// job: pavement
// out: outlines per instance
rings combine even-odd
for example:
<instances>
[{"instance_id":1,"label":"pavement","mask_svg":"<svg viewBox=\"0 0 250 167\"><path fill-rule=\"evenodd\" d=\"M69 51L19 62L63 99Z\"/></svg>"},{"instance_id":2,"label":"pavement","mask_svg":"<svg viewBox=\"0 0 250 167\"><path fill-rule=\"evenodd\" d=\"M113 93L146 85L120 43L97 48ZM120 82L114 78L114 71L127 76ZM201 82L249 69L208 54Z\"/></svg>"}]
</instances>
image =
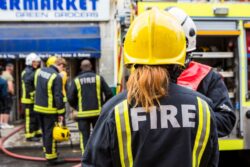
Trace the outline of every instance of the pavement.
<instances>
[{"instance_id":1,"label":"pavement","mask_svg":"<svg viewBox=\"0 0 250 167\"><path fill-rule=\"evenodd\" d=\"M5 141L3 146L8 149L28 148L31 147L31 148L38 147L42 147L42 140L39 141L41 142L27 142L24 136L24 128L22 128L22 129L14 134L9 138ZM72 122L67 122L67 125L71 132L71 140L73 145L79 145L79 135L76 123L71 121ZM23 125L18 124L20 125L15 125L15 127L10 129L0 129L1 137L0 139L7 136L12 132L17 129L21 127ZM71 144L70 140L66 142L64 142L58 143L58 146L70 146Z\"/></svg>"},{"instance_id":2,"label":"pavement","mask_svg":"<svg viewBox=\"0 0 250 167\"><path fill-rule=\"evenodd\" d=\"M42 140L39 142L27 142L24 135L24 128L23 124L18 123L14 128L8 129L0 129L0 135L1 133L0 142L0 146L1 148L2 141L8 136L13 133L9 138L7 138L3 144L3 146L8 152L7 154L0 149L0 167L20 167L18 166L27 167L40 167L46 166L46 162L38 160L26 160L22 158L16 156L21 156L25 157L26 156L40 159L44 157L42 146ZM81 159L81 153L79 141L80 140L77 125L77 123L72 121L67 121L67 126L70 130L71 134L71 141L57 143L58 152L59 157L70 159ZM66 162L60 165L62 167L80 167L79 162L74 161L72 162Z\"/></svg>"}]
</instances>

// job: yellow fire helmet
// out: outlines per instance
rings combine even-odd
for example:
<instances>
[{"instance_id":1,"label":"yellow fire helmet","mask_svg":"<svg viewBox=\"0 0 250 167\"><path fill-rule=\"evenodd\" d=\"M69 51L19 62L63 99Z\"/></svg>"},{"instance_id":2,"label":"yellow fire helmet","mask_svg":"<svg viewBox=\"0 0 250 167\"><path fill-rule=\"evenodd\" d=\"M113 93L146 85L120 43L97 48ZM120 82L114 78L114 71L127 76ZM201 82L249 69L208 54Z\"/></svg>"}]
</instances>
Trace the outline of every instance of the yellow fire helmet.
<instances>
[{"instance_id":1,"label":"yellow fire helmet","mask_svg":"<svg viewBox=\"0 0 250 167\"><path fill-rule=\"evenodd\" d=\"M185 34L179 22L170 14L157 8L152 8L152 9L143 13L136 18L129 28L125 38L124 49L124 61L126 65L139 64L152 65L175 64L184 66L186 54L186 45Z\"/></svg>"},{"instance_id":2,"label":"yellow fire helmet","mask_svg":"<svg viewBox=\"0 0 250 167\"><path fill-rule=\"evenodd\" d=\"M65 126L61 126L60 124L56 124L56 125L53 129L53 139L56 141L60 142L64 141L68 141L70 137L70 133L69 129Z\"/></svg>"},{"instance_id":3,"label":"yellow fire helmet","mask_svg":"<svg viewBox=\"0 0 250 167\"><path fill-rule=\"evenodd\" d=\"M55 63L57 59L57 57L56 56L52 56L50 57L49 57L46 63L47 68L48 67L54 64L55 64Z\"/></svg>"}]
</instances>

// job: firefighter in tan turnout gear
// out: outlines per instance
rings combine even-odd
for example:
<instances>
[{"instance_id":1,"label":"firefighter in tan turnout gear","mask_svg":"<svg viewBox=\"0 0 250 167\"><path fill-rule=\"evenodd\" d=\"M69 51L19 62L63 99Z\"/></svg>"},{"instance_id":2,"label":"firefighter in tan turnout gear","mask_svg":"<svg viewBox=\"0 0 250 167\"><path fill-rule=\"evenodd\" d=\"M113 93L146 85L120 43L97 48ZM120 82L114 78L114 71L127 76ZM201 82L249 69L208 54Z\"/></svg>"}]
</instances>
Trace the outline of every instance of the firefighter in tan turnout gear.
<instances>
[{"instance_id":1,"label":"firefighter in tan turnout gear","mask_svg":"<svg viewBox=\"0 0 250 167\"><path fill-rule=\"evenodd\" d=\"M97 166L108 167L112 166L119 167L163 167L167 166L174 167L216 167L218 164L218 141L214 116L209 105L210 101L204 96L191 90L177 85L174 81L174 74L177 67L185 65L186 49L186 44L184 31L179 23L173 16L166 12L153 8L137 17L128 30L125 40L124 49L125 54L124 61L128 67L135 67L128 80L127 85L127 91L116 96L109 101L105 109L109 111L104 113L104 117L98 121L86 148L82 161L82 166L87 167Z\"/></svg>"},{"instance_id":2,"label":"firefighter in tan turnout gear","mask_svg":"<svg viewBox=\"0 0 250 167\"><path fill-rule=\"evenodd\" d=\"M68 101L73 108L78 111L77 115L77 119L80 136L80 146L83 154L86 145L88 141L90 135L91 123L93 127L94 127L102 108L103 103L113 96L111 89L110 89L102 76L98 75L92 71L92 66L90 60L86 59L81 62L81 68L82 72L75 78L70 87L68 93Z\"/></svg>"}]
</instances>

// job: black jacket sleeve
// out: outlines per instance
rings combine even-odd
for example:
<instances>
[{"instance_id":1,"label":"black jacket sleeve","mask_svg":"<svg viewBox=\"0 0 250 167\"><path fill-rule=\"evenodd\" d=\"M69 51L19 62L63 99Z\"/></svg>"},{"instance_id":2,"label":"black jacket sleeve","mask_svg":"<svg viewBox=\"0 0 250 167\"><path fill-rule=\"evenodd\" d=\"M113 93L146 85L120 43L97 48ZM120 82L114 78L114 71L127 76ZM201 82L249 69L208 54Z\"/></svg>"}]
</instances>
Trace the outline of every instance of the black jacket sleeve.
<instances>
[{"instance_id":1,"label":"black jacket sleeve","mask_svg":"<svg viewBox=\"0 0 250 167\"><path fill-rule=\"evenodd\" d=\"M113 94L111 90L106 82L102 76L101 77L101 89L103 94L104 92L105 98L105 102L106 102L111 98L113 97Z\"/></svg>"},{"instance_id":2,"label":"black jacket sleeve","mask_svg":"<svg viewBox=\"0 0 250 167\"><path fill-rule=\"evenodd\" d=\"M76 108L78 99L77 101L78 97L77 99L77 89L74 81L74 79L71 83L67 92L67 97L68 101L72 108L73 107L75 110Z\"/></svg>"},{"instance_id":3,"label":"black jacket sleeve","mask_svg":"<svg viewBox=\"0 0 250 167\"><path fill-rule=\"evenodd\" d=\"M32 93L34 92L34 75L35 73L30 71L25 75L24 80L24 82L26 86L26 93L28 93L30 94L28 95L32 95L30 93Z\"/></svg>"},{"instance_id":4,"label":"black jacket sleeve","mask_svg":"<svg viewBox=\"0 0 250 167\"><path fill-rule=\"evenodd\" d=\"M53 92L55 103L56 108L59 110L64 109L65 106L63 101L62 86L62 79L60 75L56 75L58 76L54 79L53 90Z\"/></svg>"},{"instance_id":5,"label":"black jacket sleeve","mask_svg":"<svg viewBox=\"0 0 250 167\"><path fill-rule=\"evenodd\" d=\"M114 136L114 129L116 128L109 123L110 119L107 118L100 123L96 126L95 127L87 145L82 159L82 167L109 167L113 166L112 163L112 140L113 140L111 136Z\"/></svg>"},{"instance_id":6,"label":"black jacket sleeve","mask_svg":"<svg viewBox=\"0 0 250 167\"><path fill-rule=\"evenodd\" d=\"M217 127L219 137L223 137L226 136L230 134L234 126L236 121L236 117L234 111L233 112L233 107L229 97L227 88L224 82L219 74L213 71L211 71L204 79L199 86L198 91L212 100L213 104L213 108L214 110Z\"/></svg>"},{"instance_id":7,"label":"black jacket sleeve","mask_svg":"<svg viewBox=\"0 0 250 167\"><path fill-rule=\"evenodd\" d=\"M92 134L90 138L84 153L82 160L82 166L87 167L95 167L99 166L103 167L107 167L116 166L112 163L115 161L109 158L111 157L118 156L119 158L119 153L116 153L113 148L117 145L117 140L111 137L112 136L116 136L116 130L114 120L114 115L113 111L115 106L126 98L127 94L127 92L123 92L111 98L108 102L103 105L102 111L99 117Z\"/></svg>"}]
</instances>

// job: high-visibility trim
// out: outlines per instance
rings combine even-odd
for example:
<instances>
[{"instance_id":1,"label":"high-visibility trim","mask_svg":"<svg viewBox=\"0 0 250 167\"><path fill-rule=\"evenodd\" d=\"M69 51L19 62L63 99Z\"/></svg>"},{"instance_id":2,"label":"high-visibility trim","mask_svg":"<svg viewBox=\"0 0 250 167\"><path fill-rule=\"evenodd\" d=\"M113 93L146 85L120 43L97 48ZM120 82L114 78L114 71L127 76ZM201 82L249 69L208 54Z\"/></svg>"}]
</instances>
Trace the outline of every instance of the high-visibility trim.
<instances>
[{"instance_id":1,"label":"high-visibility trim","mask_svg":"<svg viewBox=\"0 0 250 167\"><path fill-rule=\"evenodd\" d=\"M120 156L121 164L122 167L125 167L124 157L123 142L122 134L121 123L119 113L119 106L116 106L115 109L115 118L116 124L117 136L118 140L119 152Z\"/></svg>"},{"instance_id":2,"label":"high-visibility trim","mask_svg":"<svg viewBox=\"0 0 250 167\"><path fill-rule=\"evenodd\" d=\"M79 111L82 111L82 92L81 88L80 79L78 78L77 77L74 81L77 88L78 94L78 107Z\"/></svg>"},{"instance_id":3,"label":"high-visibility trim","mask_svg":"<svg viewBox=\"0 0 250 167\"><path fill-rule=\"evenodd\" d=\"M42 130L40 129L36 131L34 131L35 135L41 135L42 134Z\"/></svg>"},{"instance_id":4,"label":"high-visibility trim","mask_svg":"<svg viewBox=\"0 0 250 167\"><path fill-rule=\"evenodd\" d=\"M65 112L65 108L62 109L56 111L58 112L56 113L60 114L64 114Z\"/></svg>"},{"instance_id":5,"label":"high-visibility trim","mask_svg":"<svg viewBox=\"0 0 250 167\"><path fill-rule=\"evenodd\" d=\"M65 102L67 102L67 97L65 95L63 98L63 102L67 103Z\"/></svg>"},{"instance_id":6,"label":"high-visibility trim","mask_svg":"<svg viewBox=\"0 0 250 167\"><path fill-rule=\"evenodd\" d=\"M56 77L56 74L55 73L53 74L52 75L49 79L47 87L48 93L47 91L48 95L48 107L51 108L53 107L53 95L52 90L53 82Z\"/></svg>"},{"instance_id":7,"label":"high-visibility trim","mask_svg":"<svg viewBox=\"0 0 250 167\"><path fill-rule=\"evenodd\" d=\"M198 30L197 33L198 36L239 36L241 32L239 31L241 30Z\"/></svg>"},{"instance_id":8,"label":"high-visibility trim","mask_svg":"<svg viewBox=\"0 0 250 167\"><path fill-rule=\"evenodd\" d=\"M219 139L219 149L220 151L235 150L243 150L244 148L244 140L242 139Z\"/></svg>"},{"instance_id":9,"label":"high-visibility trim","mask_svg":"<svg viewBox=\"0 0 250 167\"><path fill-rule=\"evenodd\" d=\"M211 122L210 115L210 111L208 105L208 104L203 101L202 100L203 106L204 104L206 109L205 110L206 117L205 115L204 119L206 119L206 124L204 128L206 128L205 133L205 135L201 150L199 155L198 158L199 166L200 164L200 162L204 152L209 138L210 132L210 120Z\"/></svg>"},{"instance_id":10,"label":"high-visibility trim","mask_svg":"<svg viewBox=\"0 0 250 167\"><path fill-rule=\"evenodd\" d=\"M129 116L129 112L128 107L127 100L124 100L122 103L118 104L115 108L115 117L117 133L119 150L120 158L122 167L132 167L133 165L132 146L131 133Z\"/></svg>"},{"instance_id":11,"label":"high-visibility trim","mask_svg":"<svg viewBox=\"0 0 250 167\"><path fill-rule=\"evenodd\" d=\"M55 154L57 157L56 146L56 142L54 138L52 140L52 154Z\"/></svg>"},{"instance_id":12,"label":"high-visibility trim","mask_svg":"<svg viewBox=\"0 0 250 167\"><path fill-rule=\"evenodd\" d=\"M80 130L79 131L80 139L80 148L82 152L82 156L84 153L84 138L82 132ZM79 124L80 123L77 124L78 128L79 129Z\"/></svg>"},{"instance_id":13,"label":"high-visibility trim","mask_svg":"<svg viewBox=\"0 0 250 167\"><path fill-rule=\"evenodd\" d=\"M101 110L101 80L99 75L96 75L96 89L98 104L98 109Z\"/></svg>"},{"instance_id":14,"label":"high-visibility trim","mask_svg":"<svg viewBox=\"0 0 250 167\"><path fill-rule=\"evenodd\" d=\"M55 108L51 108L35 105L34 106L34 110L37 112L49 114L57 114L57 109Z\"/></svg>"},{"instance_id":15,"label":"high-visibility trim","mask_svg":"<svg viewBox=\"0 0 250 167\"><path fill-rule=\"evenodd\" d=\"M26 104L33 104L34 102L34 100L26 98L21 98L21 103Z\"/></svg>"},{"instance_id":16,"label":"high-visibility trim","mask_svg":"<svg viewBox=\"0 0 250 167\"><path fill-rule=\"evenodd\" d=\"M48 154L46 152L45 156L46 160L47 158L48 160L57 158L57 154L56 153Z\"/></svg>"},{"instance_id":17,"label":"high-visibility trim","mask_svg":"<svg viewBox=\"0 0 250 167\"><path fill-rule=\"evenodd\" d=\"M206 103L198 97L197 96L198 106L198 127L195 139L195 141L192 156L192 167L199 167L201 159L207 144L208 139L210 132L210 112ZM209 128L208 126L209 124Z\"/></svg>"},{"instance_id":18,"label":"high-visibility trim","mask_svg":"<svg viewBox=\"0 0 250 167\"><path fill-rule=\"evenodd\" d=\"M25 136L27 139L29 135L30 137L29 133L30 135L30 112L29 108L26 108L25 111ZM26 136L27 133L27 138Z\"/></svg>"},{"instance_id":19,"label":"high-visibility trim","mask_svg":"<svg viewBox=\"0 0 250 167\"><path fill-rule=\"evenodd\" d=\"M130 163L129 167L133 167L133 163L132 148L132 140L131 131L130 124L129 113L127 101L126 99L123 103L125 113L124 111L124 115L126 129L127 141L127 147L128 153L129 165Z\"/></svg>"},{"instance_id":20,"label":"high-visibility trim","mask_svg":"<svg viewBox=\"0 0 250 167\"><path fill-rule=\"evenodd\" d=\"M35 88L37 85L37 81L38 75L41 70L42 69L37 69L34 76L34 84Z\"/></svg>"},{"instance_id":21,"label":"high-visibility trim","mask_svg":"<svg viewBox=\"0 0 250 167\"><path fill-rule=\"evenodd\" d=\"M80 117L78 118L82 117L86 117L99 116L101 111L102 110L88 110L86 111L80 111L77 113L77 117Z\"/></svg>"},{"instance_id":22,"label":"high-visibility trim","mask_svg":"<svg viewBox=\"0 0 250 167\"><path fill-rule=\"evenodd\" d=\"M35 137L35 132L31 133L25 133L25 137L26 139L29 138Z\"/></svg>"}]
</instances>

